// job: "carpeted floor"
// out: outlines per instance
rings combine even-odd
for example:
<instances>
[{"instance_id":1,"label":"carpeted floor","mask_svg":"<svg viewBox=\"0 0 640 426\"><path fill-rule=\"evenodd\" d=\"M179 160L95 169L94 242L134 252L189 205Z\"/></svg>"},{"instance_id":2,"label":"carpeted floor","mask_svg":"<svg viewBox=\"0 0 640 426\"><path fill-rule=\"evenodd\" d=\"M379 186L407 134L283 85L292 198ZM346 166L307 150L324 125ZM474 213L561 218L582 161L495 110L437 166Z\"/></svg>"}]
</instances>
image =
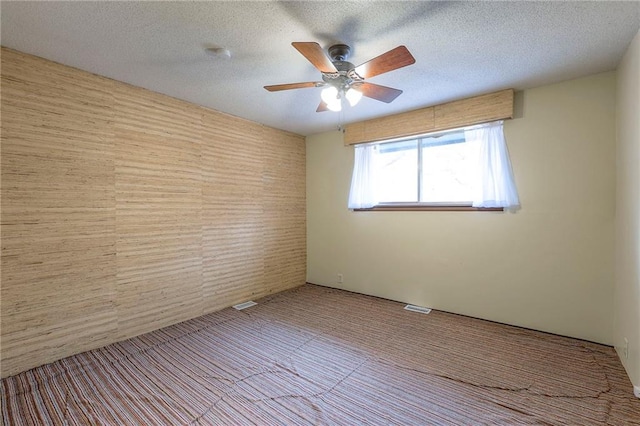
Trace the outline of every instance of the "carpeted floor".
<instances>
[{"instance_id":1,"label":"carpeted floor","mask_svg":"<svg viewBox=\"0 0 640 426\"><path fill-rule=\"evenodd\" d=\"M240 311L228 309L96 350L78 355L2 380L2 416L5 425L81 424L86 425L282 425L315 424L342 425L640 425L640 400L633 396L632 387L614 351L610 347L436 311L427 315L403 310L404 304L312 285L305 286L259 300L259 305Z\"/></svg>"}]
</instances>

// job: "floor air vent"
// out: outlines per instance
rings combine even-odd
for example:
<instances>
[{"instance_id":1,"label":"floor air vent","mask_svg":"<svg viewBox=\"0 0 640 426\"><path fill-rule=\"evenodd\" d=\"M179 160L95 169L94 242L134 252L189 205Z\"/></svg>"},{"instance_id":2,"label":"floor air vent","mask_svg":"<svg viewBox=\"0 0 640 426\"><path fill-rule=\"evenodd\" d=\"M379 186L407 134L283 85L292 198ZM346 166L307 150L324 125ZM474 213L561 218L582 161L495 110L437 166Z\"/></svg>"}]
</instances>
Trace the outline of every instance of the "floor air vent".
<instances>
[{"instance_id":1,"label":"floor air vent","mask_svg":"<svg viewBox=\"0 0 640 426\"><path fill-rule=\"evenodd\" d=\"M233 306L233 308L237 310L241 310L257 305L257 303L253 301L247 301Z\"/></svg>"},{"instance_id":2,"label":"floor air vent","mask_svg":"<svg viewBox=\"0 0 640 426\"><path fill-rule=\"evenodd\" d=\"M428 308L409 304L405 306L404 309L409 311L422 313L427 314L431 312L431 308Z\"/></svg>"}]
</instances>

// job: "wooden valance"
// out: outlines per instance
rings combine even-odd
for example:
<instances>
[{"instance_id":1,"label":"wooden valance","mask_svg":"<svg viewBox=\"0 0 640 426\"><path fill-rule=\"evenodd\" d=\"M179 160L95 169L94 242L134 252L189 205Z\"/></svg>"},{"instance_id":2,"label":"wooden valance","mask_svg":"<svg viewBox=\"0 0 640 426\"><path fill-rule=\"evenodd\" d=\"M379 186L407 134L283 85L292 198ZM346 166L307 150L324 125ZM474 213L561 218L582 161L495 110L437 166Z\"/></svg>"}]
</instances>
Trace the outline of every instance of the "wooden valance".
<instances>
[{"instance_id":1,"label":"wooden valance","mask_svg":"<svg viewBox=\"0 0 640 426\"><path fill-rule=\"evenodd\" d=\"M507 89L501 91L450 102L403 113L368 120L350 124L345 127L344 141L345 145L351 145L390 139L414 136L504 119L513 118L514 108L514 89Z\"/></svg>"}]
</instances>

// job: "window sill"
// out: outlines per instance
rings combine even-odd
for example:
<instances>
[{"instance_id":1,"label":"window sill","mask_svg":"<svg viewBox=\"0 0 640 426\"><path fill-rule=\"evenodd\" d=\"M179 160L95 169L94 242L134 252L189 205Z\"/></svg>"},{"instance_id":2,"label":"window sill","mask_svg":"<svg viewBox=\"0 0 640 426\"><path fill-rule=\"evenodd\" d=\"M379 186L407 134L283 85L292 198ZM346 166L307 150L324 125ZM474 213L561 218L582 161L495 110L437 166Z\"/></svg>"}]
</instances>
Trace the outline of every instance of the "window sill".
<instances>
[{"instance_id":1,"label":"window sill","mask_svg":"<svg viewBox=\"0 0 640 426\"><path fill-rule=\"evenodd\" d=\"M468 205L415 205L417 204L409 205L399 205L381 205L365 209L354 209L355 212L378 211L468 211L491 212L501 212L505 209L500 207L492 208L479 208Z\"/></svg>"}]
</instances>

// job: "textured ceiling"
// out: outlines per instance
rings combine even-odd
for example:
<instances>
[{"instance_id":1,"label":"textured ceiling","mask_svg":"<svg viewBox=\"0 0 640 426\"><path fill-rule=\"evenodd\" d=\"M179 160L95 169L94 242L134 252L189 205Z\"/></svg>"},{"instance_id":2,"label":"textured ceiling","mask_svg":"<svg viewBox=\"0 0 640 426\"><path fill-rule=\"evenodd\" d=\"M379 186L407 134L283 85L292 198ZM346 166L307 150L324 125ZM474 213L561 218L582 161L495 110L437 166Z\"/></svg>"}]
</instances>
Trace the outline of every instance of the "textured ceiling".
<instances>
[{"instance_id":1,"label":"textured ceiling","mask_svg":"<svg viewBox=\"0 0 640 426\"><path fill-rule=\"evenodd\" d=\"M640 2L419 2L345 2L107 2L4 2L0 3L2 45L261 123L305 135L334 129L340 124L408 110L505 88L523 89L615 69L640 24ZM405 91L391 105L365 98L359 104L340 113L315 111L320 99L320 88L311 88L271 93L262 88L266 85L320 80L320 73L290 45L294 41L315 41L325 48L339 41L353 47L350 61L357 65L400 45L407 45L417 63L373 78L369 81ZM216 58L204 52L207 47L223 47L231 50L231 59Z\"/></svg>"}]
</instances>

